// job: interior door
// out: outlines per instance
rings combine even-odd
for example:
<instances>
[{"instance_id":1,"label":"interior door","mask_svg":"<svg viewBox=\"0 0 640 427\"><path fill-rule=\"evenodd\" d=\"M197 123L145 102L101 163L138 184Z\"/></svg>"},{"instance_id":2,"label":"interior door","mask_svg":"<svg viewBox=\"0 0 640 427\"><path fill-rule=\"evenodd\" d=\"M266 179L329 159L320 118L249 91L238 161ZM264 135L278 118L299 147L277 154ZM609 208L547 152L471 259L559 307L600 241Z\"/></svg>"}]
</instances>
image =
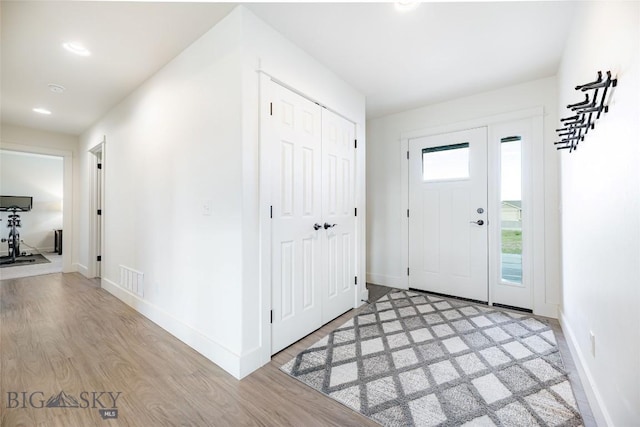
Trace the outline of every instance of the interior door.
<instances>
[{"instance_id":1,"label":"interior door","mask_svg":"<svg viewBox=\"0 0 640 427\"><path fill-rule=\"evenodd\" d=\"M324 233L322 237L323 269L326 274L323 281L323 323L326 323L352 308L354 304L355 252L355 241L354 152L354 124L328 110L322 109L322 216Z\"/></svg>"},{"instance_id":2,"label":"interior door","mask_svg":"<svg viewBox=\"0 0 640 427\"><path fill-rule=\"evenodd\" d=\"M417 289L488 302L487 193L487 128L478 128L464 131L418 138L409 140L409 287Z\"/></svg>"},{"instance_id":3,"label":"interior door","mask_svg":"<svg viewBox=\"0 0 640 427\"><path fill-rule=\"evenodd\" d=\"M275 132L273 150L272 239L272 307L273 311L272 340L272 354L305 336L322 325L322 294L320 277L321 267L321 238L325 231L321 223L321 164L322 160L321 119L321 107L310 101L274 83L274 97L272 107L272 120Z\"/></svg>"}]
</instances>

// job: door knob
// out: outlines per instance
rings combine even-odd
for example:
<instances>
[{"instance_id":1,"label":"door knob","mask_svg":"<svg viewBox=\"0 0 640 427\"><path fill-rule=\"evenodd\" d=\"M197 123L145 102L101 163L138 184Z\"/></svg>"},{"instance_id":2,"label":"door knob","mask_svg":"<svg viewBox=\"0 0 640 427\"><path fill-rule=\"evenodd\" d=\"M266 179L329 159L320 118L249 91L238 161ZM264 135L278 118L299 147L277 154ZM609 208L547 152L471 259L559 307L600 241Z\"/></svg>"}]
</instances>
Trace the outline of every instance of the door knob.
<instances>
[{"instance_id":1,"label":"door knob","mask_svg":"<svg viewBox=\"0 0 640 427\"><path fill-rule=\"evenodd\" d=\"M315 231L316 230L318 230L323 227L320 224L316 223L315 223L313 227Z\"/></svg>"},{"instance_id":2,"label":"door knob","mask_svg":"<svg viewBox=\"0 0 640 427\"><path fill-rule=\"evenodd\" d=\"M325 222L324 224L324 228L325 230L331 228L335 227L338 224L329 224Z\"/></svg>"},{"instance_id":3,"label":"door knob","mask_svg":"<svg viewBox=\"0 0 640 427\"><path fill-rule=\"evenodd\" d=\"M484 225L484 222L481 218L480 220L474 221L470 221L470 223L479 225L480 226Z\"/></svg>"}]
</instances>

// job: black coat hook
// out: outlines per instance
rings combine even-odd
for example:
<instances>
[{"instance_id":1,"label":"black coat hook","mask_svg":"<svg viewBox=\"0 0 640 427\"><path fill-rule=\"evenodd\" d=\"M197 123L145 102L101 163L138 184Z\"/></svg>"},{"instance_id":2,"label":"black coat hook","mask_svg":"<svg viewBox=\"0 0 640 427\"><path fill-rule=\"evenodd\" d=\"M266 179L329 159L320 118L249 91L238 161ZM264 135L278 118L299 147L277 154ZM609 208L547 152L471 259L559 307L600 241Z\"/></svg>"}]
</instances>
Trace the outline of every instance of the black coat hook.
<instances>
[{"instance_id":1,"label":"black coat hook","mask_svg":"<svg viewBox=\"0 0 640 427\"><path fill-rule=\"evenodd\" d=\"M607 95L609 88L617 86L617 78L612 78L612 71L606 71L606 78L603 79L603 71L598 71L596 80L588 83L576 86L575 90L584 92L593 91L585 94L584 100L576 103L567 105L568 109L575 114L570 117L560 118L562 128L556 129L556 131L561 140L554 143L557 149L567 149L571 152L577 149L580 142L585 140L586 135L595 128L595 123L600 117L602 112L608 112L608 104Z\"/></svg>"},{"instance_id":2,"label":"black coat hook","mask_svg":"<svg viewBox=\"0 0 640 427\"><path fill-rule=\"evenodd\" d=\"M591 85L598 84L602 82L602 72L600 71L597 72L598 76L596 80L596 81L588 83L581 85L576 86L575 89L576 90L583 90L583 88L584 88Z\"/></svg>"},{"instance_id":3,"label":"black coat hook","mask_svg":"<svg viewBox=\"0 0 640 427\"><path fill-rule=\"evenodd\" d=\"M582 85L582 86L580 90L584 91L602 88L606 88L610 86L612 81L611 78L611 72L607 70L607 79L603 82L600 77L600 81L586 84L587 85Z\"/></svg>"},{"instance_id":4,"label":"black coat hook","mask_svg":"<svg viewBox=\"0 0 640 427\"><path fill-rule=\"evenodd\" d=\"M585 94L585 100L581 102L567 105L567 108L572 109L582 107L590 104L589 98L589 94Z\"/></svg>"}]
</instances>

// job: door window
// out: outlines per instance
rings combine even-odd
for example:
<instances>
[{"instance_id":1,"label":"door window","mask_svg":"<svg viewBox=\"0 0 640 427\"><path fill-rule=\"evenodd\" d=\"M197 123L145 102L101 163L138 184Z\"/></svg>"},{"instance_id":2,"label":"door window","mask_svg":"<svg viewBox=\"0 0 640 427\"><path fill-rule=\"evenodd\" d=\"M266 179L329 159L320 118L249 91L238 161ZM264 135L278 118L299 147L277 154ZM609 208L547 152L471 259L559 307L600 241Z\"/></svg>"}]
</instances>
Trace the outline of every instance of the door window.
<instances>
[{"instance_id":1,"label":"door window","mask_svg":"<svg viewBox=\"0 0 640 427\"><path fill-rule=\"evenodd\" d=\"M423 181L437 181L459 179L469 179L469 142L456 144L424 148L422 150L422 159Z\"/></svg>"}]
</instances>

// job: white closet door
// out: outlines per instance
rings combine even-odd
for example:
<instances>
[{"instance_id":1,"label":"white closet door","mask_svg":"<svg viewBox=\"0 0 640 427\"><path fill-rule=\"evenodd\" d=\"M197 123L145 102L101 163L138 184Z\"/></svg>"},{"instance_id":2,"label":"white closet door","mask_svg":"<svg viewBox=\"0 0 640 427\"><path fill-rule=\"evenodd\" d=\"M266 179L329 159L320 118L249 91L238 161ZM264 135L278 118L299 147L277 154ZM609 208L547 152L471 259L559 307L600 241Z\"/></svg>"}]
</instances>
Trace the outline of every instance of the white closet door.
<instances>
[{"instance_id":1,"label":"white closet door","mask_svg":"<svg viewBox=\"0 0 640 427\"><path fill-rule=\"evenodd\" d=\"M354 307L355 251L355 234L354 159L355 155L354 138L355 128L354 124L330 111L323 109L322 114L322 193L323 247L322 252L324 260L323 265L323 324Z\"/></svg>"},{"instance_id":2,"label":"white closet door","mask_svg":"<svg viewBox=\"0 0 640 427\"><path fill-rule=\"evenodd\" d=\"M274 83L274 96L272 110L276 144L272 146L274 167L272 203L272 302L273 314L272 337L272 354L305 336L322 325L321 261L321 238L327 232L322 228L315 230L314 224L321 224L321 151L322 147L321 132L321 107L310 101Z\"/></svg>"}]
</instances>

